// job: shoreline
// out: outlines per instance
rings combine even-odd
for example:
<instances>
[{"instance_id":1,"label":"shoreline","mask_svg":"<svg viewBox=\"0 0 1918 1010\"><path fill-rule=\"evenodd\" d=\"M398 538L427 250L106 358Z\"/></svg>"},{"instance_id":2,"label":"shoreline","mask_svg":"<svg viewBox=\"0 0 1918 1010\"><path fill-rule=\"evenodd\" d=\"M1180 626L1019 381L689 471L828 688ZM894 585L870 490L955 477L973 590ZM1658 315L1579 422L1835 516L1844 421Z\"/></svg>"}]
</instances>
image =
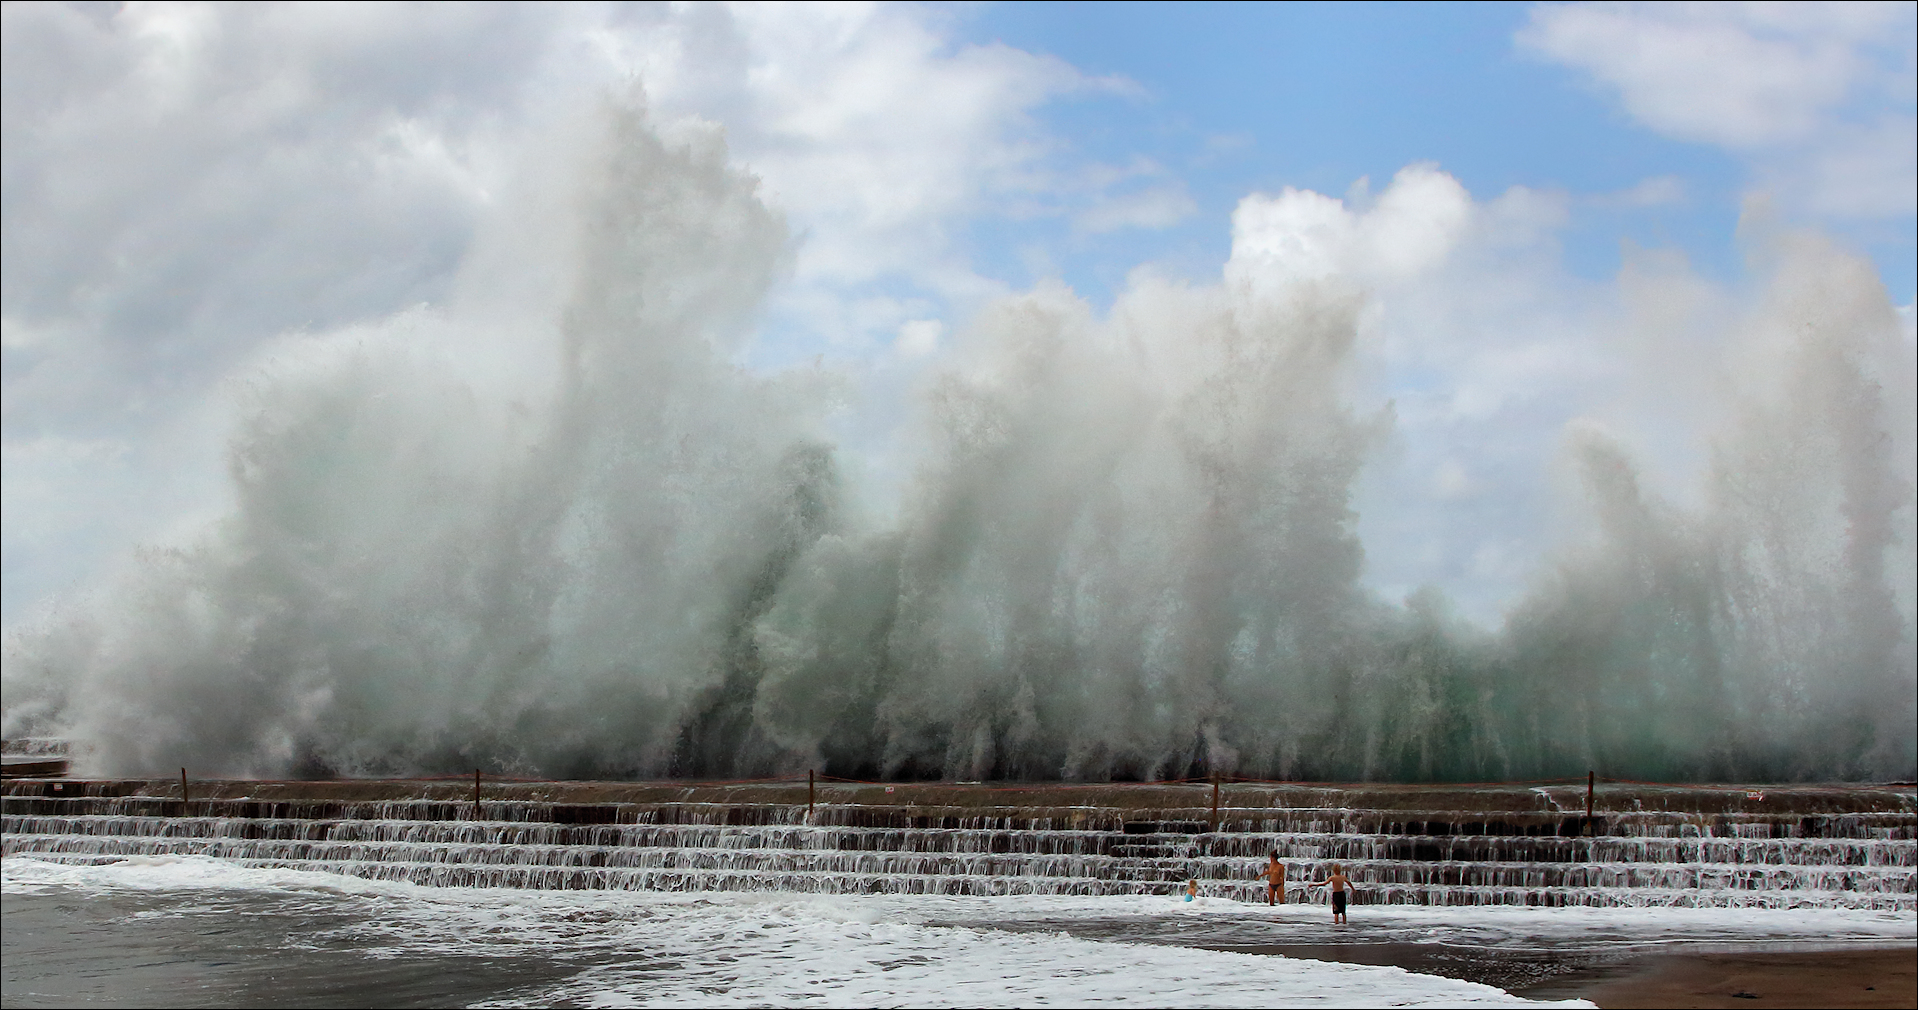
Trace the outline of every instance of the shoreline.
<instances>
[{"instance_id":1,"label":"shoreline","mask_svg":"<svg viewBox=\"0 0 1918 1010\"><path fill-rule=\"evenodd\" d=\"M1517 910L1509 923L1491 909L1412 910L1379 919L1380 931L1324 930L1321 907L1310 907L1310 923L1296 915L1191 915L1188 906L1153 900L1119 903L1110 910L1081 903L1053 912L1023 900L961 903L963 919L917 913L907 918L918 925L1009 934L1060 935L1112 943L1116 948L1179 948L1400 968L1412 973L1488 985L1530 1000L1584 999L1600 1007L1897 1007L1918 1004L1918 940L1910 938L1911 917L1902 914L1890 928L1847 929L1843 917L1819 921L1790 916L1766 929L1759 915L1720 909L1704 923L1647 926L1642 909L1630 909L1614 921L1600 908L1563 926L1560 914ZM422 965L396 967L404 982L426 970ZM1296 966L1301 979L1324 973L1308 963ZM17 926L17 907L9 907L9 927ZM103 909L117 922L127 910ZM737 907L758 908L756 900Z\"/></svg>"},{"instance_id":2,"label":"shoreline","mask_svg":"<svg viewBox=\"0 0 1918 1010\"><path fill-rule=\"evenodd\" d=\"M1720 1008L1762 1006L1812 1008L1908 1008L1918 1004L1918 945L1867 947L1837 947L1820 950L1664 951L1571 972L1513 994L1535 999L1584 998L1608 1010L1636 1010L1640 1008Z\"/></svg>"},{"instance_id":3,"label":"shoreline","mask_svg":"<svg viewBox=\"0 0 1918 1010\"><path fill-rule=\"evenodd\" d=\"M1408 971L1488 984L1531 1000L1586 999L1605 1009L1758 1007L1833 1008L1908 1008L1918 1004L1918 943L1763 941L1746 944L1715 942L1681 944L1654 950L1616 951L1547 949L1520 951L1413 943L1206 945L1203 949L1403 968Z\"/></svg>"}]
</instances>

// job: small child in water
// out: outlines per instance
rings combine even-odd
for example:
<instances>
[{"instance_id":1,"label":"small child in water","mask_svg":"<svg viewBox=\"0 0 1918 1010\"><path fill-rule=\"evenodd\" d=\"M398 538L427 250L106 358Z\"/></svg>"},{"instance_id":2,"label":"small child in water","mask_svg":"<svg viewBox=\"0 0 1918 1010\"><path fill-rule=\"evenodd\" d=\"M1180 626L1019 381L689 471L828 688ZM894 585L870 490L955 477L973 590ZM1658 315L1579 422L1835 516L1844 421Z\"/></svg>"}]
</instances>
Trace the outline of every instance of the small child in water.
<instances>
[{"instance_id":1,"label":"small child in water","mask_svg":"<svg viewBox=\"0 0 1918 1010\"><path fill-rule=\"evenodd\" d=\"M1348 890L1351 886L1351 882L1343 873L1339 864L1332 864L1330 875L1323 885L1331 887L1330 894L1334 924L1347 922L1346 913Z\"/></svg>"},{"instance_id":2,"label":"small child in water","mask_svg":"<svg viewBox=\"0 0 1918 1010\"><path fill-rule=\"evenodd\" d=\"M1185 901L1190 902L1197 896L1197 885L1196 878L1190 878L1188 882L1186 890Z\"/></svg>"}]
</instances>

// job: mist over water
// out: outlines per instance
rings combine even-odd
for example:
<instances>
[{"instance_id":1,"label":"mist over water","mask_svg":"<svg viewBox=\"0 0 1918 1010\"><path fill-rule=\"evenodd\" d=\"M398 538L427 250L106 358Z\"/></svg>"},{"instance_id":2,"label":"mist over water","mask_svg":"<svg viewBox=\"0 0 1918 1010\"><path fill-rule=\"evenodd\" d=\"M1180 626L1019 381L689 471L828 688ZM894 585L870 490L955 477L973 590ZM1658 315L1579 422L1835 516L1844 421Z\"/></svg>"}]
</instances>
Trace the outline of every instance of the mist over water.
<instances>
[{"instance_id":1,"label":"mist over water","mask_svg":"<svg viewBox=\"0 0 1918 1010\"><path fill-rule=\"evenodd\" d=\"M1335 272L1279 272L1236 257L1213 287L1138 280L1101 320L1069 291L1049 285L989 306L923 384L910 479L895 514L872 510L828 423L855 385L818 368L755 375L732 364L782 266L789 233L712 136L663 142L639 111L615 103L564 199L549 199L557 261L529 239L522 269L553 278L551 298L504 285L514 311L417 314L260 371L229 452L235 508L190 547L147 554L123 582L8 635L5 732L63 734L88 744L94 771L308 775L491 771L558 776L746 776L805 771L854 776L1103 780L1222 773L1298 779L1490 780L1584 774L1651 779L1911 779L1918 756L1913 644L1913 390L1895 313L1868 266L1805 237L1776 242L1766 293L1734 341L1738 392L1713 440L1701 503L1681 508L1649 491L1626 447L1588 425L1565 438L1591 519L1494 633L1456 619L1435 589L1390 602L1365 589L1353 486L1392 430L1392 414L1356 411L1348 394L1365 291ZM478 379L420 348L473 351L527 319L500 366Z\"/></svg>"}]
</instances>

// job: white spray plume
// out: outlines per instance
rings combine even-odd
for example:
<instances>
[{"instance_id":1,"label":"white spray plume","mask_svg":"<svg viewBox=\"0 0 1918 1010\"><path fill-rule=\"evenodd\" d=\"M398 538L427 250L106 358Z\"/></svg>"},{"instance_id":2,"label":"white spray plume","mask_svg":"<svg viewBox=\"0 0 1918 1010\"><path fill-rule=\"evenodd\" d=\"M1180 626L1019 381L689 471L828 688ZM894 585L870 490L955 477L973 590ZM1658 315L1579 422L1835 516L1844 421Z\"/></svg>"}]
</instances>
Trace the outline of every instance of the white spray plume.
<instances>
[{"instance_id":1,"label":"white spray plume","mask_svg":"<svg viewBox=\"0 0 1918 1010\"><path fill-rule=\"evenodd\" d=\"M1779 240L1769 298L1741 325L1739 397L1712 454L1709 500L1688 512L1647 492L1627 451L1592 425L1573 429L1566 448L1587 484L1594 534L1565 553L1497 635L1464 625L1431 590L1394 605L1363 590L1352 486L1393 416L1358 412L1345 397L1367 280L1423 270L1469 226L1470 197L1428 166L1409 169L1360 216L1312 193L1246 200L1223 284L1197 287L1141 277L1103 320L1056 285L1000 301L942 343L949 347L922 396L922 452L898 515L883 524L858 517L825 419L844 390L818 369L755 377L730 365L783 261L786 228L707 133L664 143L635 108L611 102L572 201L556 201L567 263L523 266L555 281L558 303L415 315L315 343L259 374L230 454L236 509L191 548L148 555L121 587L12 634L6 647L7 732L63 733L89 744L93 770L322 775L501 770L562 776L753 775L816 769L841 775L1045 779L1151 778L1217 771L1276 777L1482 779L1601 773L1632 778L1910 778L1914 764L1912 379L1898 319L1866 266L1810 239ZM517 349L483 382L431 349L498 339Z\"/></svg>"}]
</instances>

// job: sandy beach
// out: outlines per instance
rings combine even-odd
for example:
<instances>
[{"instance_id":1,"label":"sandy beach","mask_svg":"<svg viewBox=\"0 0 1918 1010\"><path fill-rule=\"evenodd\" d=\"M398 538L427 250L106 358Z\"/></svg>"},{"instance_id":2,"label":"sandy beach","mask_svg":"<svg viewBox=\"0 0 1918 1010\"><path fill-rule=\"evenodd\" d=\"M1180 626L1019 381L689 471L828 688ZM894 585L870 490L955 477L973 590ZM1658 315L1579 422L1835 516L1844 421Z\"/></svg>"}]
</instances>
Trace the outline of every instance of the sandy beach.
<instances>
[{"instance_id":1,"label":"sandy beach","mask_svg":"<svg viewBox=\"0 0 1918 1010\"><path fill-rule=\"evenodd\" d=\"M1604 1008L1720 1008L1766 1006L1804 1008L1910 1008L1918 1005L1918 946L1891 949L1726 953L1677 953L1650 955L1618 965L1573 972L1516 994L1536 998L1585 998Z\"/></svg>"},{"instance_id":2,"label":"sandy beach","mask_svg":"<svg viewBox=\"0 0 1918 1010\"><path fill-rule=\"evenodd\" d=\"M1407 943L1282 945L1218 948L1357 964L1392 965L1413 971L1490 984L1531 999L1587 999L1608 1010L1644 1008L1720 1008L1766 1006L1804 1008L1907 1008L1918 1006L1918 945L1818 950L1762 948L1742 951L1684 950L1620 956L1581 952L1499 952Z\"/></svg>"}]
</instances>

